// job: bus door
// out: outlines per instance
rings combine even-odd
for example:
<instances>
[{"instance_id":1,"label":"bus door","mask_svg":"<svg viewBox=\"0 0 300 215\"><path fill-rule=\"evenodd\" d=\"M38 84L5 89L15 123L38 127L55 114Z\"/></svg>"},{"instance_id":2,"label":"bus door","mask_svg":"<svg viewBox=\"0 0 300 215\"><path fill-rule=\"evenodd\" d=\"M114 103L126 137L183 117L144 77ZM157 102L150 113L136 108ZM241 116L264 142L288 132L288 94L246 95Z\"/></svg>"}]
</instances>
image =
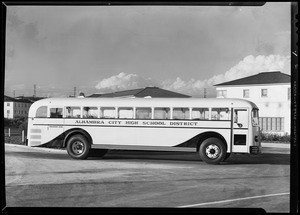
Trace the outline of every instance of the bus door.
<instances>
[{"instance_id":1,"label":"bus door","mask_svg":"<svg viewBox=\"0 0 300 215\"><path fill-rule=\"evenodd\" d=\"M49 141L55 138L64 132L63 129L64 120L63 115L63 107L54 106L50 106L49 109L48 113L50 114L48 122L46 126L45 139L44 141L48 142Z\"/></svg>"},{"instance_id":2,"label":"bus door","mask_svg":"<svg viewBox=\"0 0 300 215\"><path fill-rule=\"evenodd\" d=\"M249 112L248 108L233 108L232 123L232 148L232 152L248 152L248 148L249 134L248 129L249 131Z\"/></svg>"}]
</instances>

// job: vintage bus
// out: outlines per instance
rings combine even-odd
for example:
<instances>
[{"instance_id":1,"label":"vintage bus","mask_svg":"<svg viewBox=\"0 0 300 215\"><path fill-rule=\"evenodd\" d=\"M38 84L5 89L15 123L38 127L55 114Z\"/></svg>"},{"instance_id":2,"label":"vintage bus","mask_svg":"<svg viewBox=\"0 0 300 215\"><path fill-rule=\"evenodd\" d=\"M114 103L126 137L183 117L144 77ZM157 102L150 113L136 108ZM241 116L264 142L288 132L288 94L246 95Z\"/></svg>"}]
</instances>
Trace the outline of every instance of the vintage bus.
<instances>
[{"instance_id":1,"label":"vintage bus","mask_svg":"<svg viewBox=\"0 0 300 215\"><path fill-rule=\"evenodd\" d=\"M61 138L61 147L66 148L69 155L75 159L86 159L92 151L97 152L99 156L103 156L109 149L134 150L179 151L187 151L199 153L201 160L210 164L218 164L228 158L231 153L244 153L259 154L261 150L259 122L258 117L258 107L250 101L240 99L192 98L49 98L37 101L31 105L29 112L27 141L29 146L45 146L59 137Z\"/></svg>"}]
</instances>

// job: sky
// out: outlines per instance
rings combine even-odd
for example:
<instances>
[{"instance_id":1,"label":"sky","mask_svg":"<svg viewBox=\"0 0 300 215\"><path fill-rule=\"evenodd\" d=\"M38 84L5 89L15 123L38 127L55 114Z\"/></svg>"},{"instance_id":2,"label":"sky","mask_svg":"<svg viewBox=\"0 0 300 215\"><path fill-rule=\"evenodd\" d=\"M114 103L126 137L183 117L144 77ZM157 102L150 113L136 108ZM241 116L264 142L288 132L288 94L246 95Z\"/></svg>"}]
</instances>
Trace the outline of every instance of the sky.
<instances>
[{"instance_id":1,"label":"sky","mask_svg":"<svg viewBox=\"0 0 300 215\"><path fill-rule=\"evenodd\" d=\"M291 54L291 3L285 2L269 2L262 6L246 6L242 7L212 6L7 6L6 36L5 77L5 95L12 96L32 96L36 84L36 96L51 97L67 97L74 94L74 87L76 87L76 95L83 91L87 95L95 93L105 93L154 86L196 97L203 97L205 88L208 97L215 97L215 89L213 85L256 74L260 72L277 71L290 74Z\"/></svg>"}]
</instances>

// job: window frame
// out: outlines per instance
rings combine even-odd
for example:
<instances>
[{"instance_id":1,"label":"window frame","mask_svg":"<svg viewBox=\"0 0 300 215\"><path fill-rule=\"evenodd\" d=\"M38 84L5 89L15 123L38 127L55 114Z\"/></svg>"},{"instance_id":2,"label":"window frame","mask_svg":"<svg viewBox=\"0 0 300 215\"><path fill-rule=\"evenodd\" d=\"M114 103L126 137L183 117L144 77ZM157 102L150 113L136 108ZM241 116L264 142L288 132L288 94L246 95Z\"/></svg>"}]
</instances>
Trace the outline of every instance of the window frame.
<instances>
[{"instance_id":1,"label":"window frame","mask_svg":"<svg viewBox=\"0 0 300 215\"><path fill-rule=\"evenodd\" d=\"M268 96L268 89L267 88L263 88L262 90L261 88L261 97L263 98L267 98ZM266 93L264 93L265 90Z\"/></svg>"},{"instance_id":2,"label":"window frame","mask_svg":"<svg viewBox=\"0 0 300 215\"><path fill-rule=\"evenodd\" d=\"M248 89L243 89L243 98L250 98L250 90Z\"/></svg>"},{"instance_id":3,"label":"window frame","mask_svg":"<svg viewBox=\"0 0 300 215\"><path fill-rule=\"evenodd\" d=\"M153 117L153 108L151 107L135 107L135 114L134 119L141 120L151 120ZM139 109L150 109L150 117L148 118L138 118L137 115Z\"/></svg>"}]
</instances>

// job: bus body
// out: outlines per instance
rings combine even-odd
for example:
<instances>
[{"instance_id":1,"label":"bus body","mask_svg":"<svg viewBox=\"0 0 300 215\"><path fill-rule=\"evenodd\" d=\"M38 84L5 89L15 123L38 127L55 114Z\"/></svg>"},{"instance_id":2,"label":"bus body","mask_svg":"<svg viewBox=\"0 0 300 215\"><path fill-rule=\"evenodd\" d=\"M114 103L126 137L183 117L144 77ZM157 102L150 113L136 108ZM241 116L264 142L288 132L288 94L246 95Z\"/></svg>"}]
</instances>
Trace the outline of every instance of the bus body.
<instances>
[{"instance_id":1,"label":"bus body","mask_svg":"<svg viewBox=\"0 0 300 215\"><path fill-rule=\"evenodd\" d=\"M84 159L88 157L90 151L95 150L105 152L110 149L150 150L165 151L190 151L199 152L201 159L208 163L217 164L224 160L232 153L246 153L257 154L261 152L260 133L258 122L258 107L250 101L240 99L192 98L49 98L37 101L31 105L29 112L27 141L29 146L41 146L46 145L58 137L62 137L61 146L66 147L70 156L77 159Z\"/></svg>"}]
</instances>

